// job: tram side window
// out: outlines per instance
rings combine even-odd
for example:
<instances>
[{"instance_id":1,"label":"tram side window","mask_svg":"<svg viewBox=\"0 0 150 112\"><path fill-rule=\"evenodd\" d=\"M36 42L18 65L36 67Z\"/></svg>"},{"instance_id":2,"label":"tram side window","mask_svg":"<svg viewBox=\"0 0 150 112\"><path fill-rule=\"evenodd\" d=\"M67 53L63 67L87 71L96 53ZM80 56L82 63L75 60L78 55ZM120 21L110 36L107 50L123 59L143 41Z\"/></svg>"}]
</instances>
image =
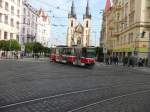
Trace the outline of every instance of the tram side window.
<instances>
[{"instance_id":1,"label":"tram side window","mask_svg":"<svg viewBox=\"0 0 150 112\"><path fill-rule=\"evenodd\" d=\"M70 50L71 55L75 55L75 53L74 49L70 49L71 51Z\"/></svg>"},{"instance_id":2,"label":"tram side window","mask_svg":"<svg viewBox=\"0 0 150 112\"><path fill-rule=\"evenodd\" d=\"M55 48L52 48L52 52L50 52L55 54L56 52L55 53Z\"/></svg>"},{"instance_id":3,"label":"tram side window","mask_svg":"<svg viewBox=\"0 0 150 112\"><path fill-rule=\"evenodd\" d=\"M70 55L70 49L66 49L66 54L69 55Z\"/></svg>"},{"instance_id":4,"label":"tram side window","mask_svg":"<svg viewBox=\"0 0 150 112\"><path fill-rule=\"evenodd\" d=\"M86 53L86 48L83 48L82 51L82 56L85 57L86 57L87 51Z\"/></svg>"},{"instance_id":5,"label":"tram side window","mask_svg":"<svg viewBox=\"0 0 150 112\"><path fill-rule=\"evenodd\" d=\"M56 54L59 55L59 49L56 49Z\"/></svg>"}]
</instances>

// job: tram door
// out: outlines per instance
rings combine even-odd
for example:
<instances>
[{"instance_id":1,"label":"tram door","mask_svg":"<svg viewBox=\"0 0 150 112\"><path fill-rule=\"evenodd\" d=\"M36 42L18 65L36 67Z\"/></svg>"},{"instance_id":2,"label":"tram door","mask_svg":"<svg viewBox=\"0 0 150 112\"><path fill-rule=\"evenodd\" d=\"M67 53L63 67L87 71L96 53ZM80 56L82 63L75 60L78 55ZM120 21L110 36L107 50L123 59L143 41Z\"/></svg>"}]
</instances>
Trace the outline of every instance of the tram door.
<instances>
[{"instance_id":1,"label":"tram door","mask_svg":"<svg viewBox=\"0 0 150 112\"><path fill-rule=\"evenodd\" d=\"M80 61L82 54L82 49L80 48L75 48L76 60L76 64L79 65L81 64Z\"/></svg>"}]
</instances>

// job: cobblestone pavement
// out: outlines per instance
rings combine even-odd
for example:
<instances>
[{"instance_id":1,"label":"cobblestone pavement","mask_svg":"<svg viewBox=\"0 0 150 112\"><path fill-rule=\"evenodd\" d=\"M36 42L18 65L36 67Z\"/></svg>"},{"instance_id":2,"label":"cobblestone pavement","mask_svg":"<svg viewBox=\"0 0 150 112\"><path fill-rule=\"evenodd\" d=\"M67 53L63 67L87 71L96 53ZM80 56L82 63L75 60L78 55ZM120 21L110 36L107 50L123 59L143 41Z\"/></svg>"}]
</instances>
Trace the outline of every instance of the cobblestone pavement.
<instances>
[{"instance_id":1,"label":"cobblestone pavement","mask_svg":"<svg viewBox=\"0 0 150 112\"><path fill-rule=\"evenodd\" d=\"M5 60L1 60L0 63L0 112L150 112L150 77L150 73L141 70L120 66L106 66L102 64L98 64L92 69L90 69L61 64L53 63L46 61L25 61Z\"/></svg>"}]
</instances>

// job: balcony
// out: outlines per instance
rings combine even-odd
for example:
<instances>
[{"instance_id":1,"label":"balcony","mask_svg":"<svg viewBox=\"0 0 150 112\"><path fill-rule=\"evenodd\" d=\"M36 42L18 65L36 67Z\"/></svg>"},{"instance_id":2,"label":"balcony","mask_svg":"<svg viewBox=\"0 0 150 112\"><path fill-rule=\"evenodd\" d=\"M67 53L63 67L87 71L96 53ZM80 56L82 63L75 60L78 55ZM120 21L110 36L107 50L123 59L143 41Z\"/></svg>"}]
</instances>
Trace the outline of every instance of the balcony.
<instances>
[{"instance_id":1,"label":"balcony","mask_svg":"<svg viewBox=\"0 0 150 112\"><path fill-rule=\"evenodd\" d=\"M113 36L115 37L120 35L120 32L113 32L112 35Z\"/></svg>"}]
</instances>

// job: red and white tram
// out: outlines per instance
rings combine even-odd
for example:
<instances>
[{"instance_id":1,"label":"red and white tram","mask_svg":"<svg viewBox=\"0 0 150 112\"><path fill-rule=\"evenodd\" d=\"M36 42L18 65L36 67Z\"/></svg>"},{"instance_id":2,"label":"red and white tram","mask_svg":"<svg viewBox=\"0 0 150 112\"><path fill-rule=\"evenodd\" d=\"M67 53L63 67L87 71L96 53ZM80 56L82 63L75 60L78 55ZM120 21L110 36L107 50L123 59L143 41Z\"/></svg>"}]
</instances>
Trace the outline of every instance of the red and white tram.
<instances>
[{"instance_id":1,"label":"red and white tram","mask_svg":"<svg viewBox=\"0 0 150 112\"><path fill-rule=\"evenodd\" d=\"M51 61L65 63L69 63L74 65L87 66L93 66L95 63L96 53L96 49L93 47L85 47L87 48L83 47L84 48L78 47L72 47L62 46L58 46L54 48L52 48L50 58Z\"/></svg>"}]
</instances>

